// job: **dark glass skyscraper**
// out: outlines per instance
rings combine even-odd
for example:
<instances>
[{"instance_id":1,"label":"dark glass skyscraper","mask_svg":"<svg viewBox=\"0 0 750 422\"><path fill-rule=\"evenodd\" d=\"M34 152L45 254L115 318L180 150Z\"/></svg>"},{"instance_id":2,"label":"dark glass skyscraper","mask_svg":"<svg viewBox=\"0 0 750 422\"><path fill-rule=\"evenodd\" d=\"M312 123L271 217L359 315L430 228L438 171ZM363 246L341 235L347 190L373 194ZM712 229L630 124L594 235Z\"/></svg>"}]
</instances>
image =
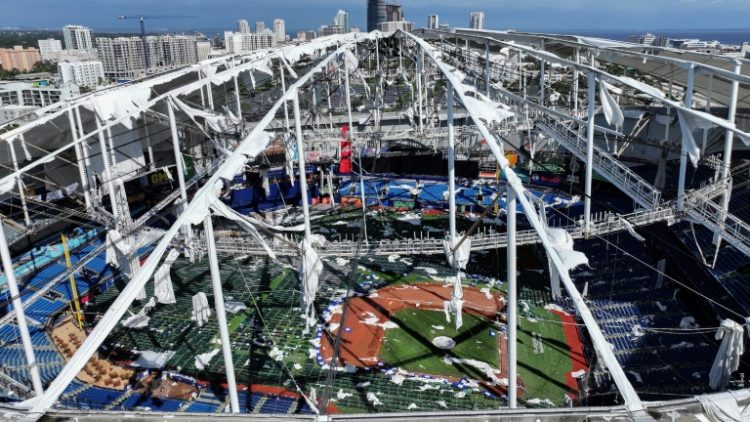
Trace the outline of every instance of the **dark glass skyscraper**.
<instances>
[{"instance_id":1,"label":"dark glass skyscraper","mask_svg":"<svg viewBox=\"0 0 750 422\"><path fill-rule=\"evenodd\" d=\"M386 21L386 4L385 0L367 0L367 32L372 31L378 29L378 23Z\"/></svg>"}]
</instances>

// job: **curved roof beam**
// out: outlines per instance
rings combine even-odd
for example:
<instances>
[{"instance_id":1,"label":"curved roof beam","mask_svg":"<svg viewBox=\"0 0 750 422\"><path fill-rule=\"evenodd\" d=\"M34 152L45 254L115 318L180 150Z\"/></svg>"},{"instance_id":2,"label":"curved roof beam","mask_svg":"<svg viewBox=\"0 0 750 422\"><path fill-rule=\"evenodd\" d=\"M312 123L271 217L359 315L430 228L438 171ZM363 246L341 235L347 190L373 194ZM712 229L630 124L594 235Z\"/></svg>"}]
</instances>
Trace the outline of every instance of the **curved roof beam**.
<instances>
[{"instance_id":1,"label":"curved roof beam","mask_svg":"<svg viewBox=\"0 0 750 422\"><path fill-rule=\"evenodd\" d=\"M634 388L628 379L605 338L593 315L575 286L562 262L560 257L553 247L545 228L538 216L536 210L525 195L526 190L506 159L501 146L471 107L465 107L470 116L489 146L506 176L510 188L515 192L527 218L539 236L545 249L556 268L567 291L575 305L588 330L598 356L610 372L624 400L626 408L630 411L641 413L645 408ZM399 31L400 35L410 38L419 44L426 54L436 65L445 78L450 82L459 100L465 105L467 104L464 90L459 88L465 86L432 51L433 47L425 41L411 34Z\"/></svg>"},{"instance_id":2,"label":"curved roof beam","mask_svg":"<svg viewBox=\"0 0 750 422\"><path fill-rule=\"evenodd\" d=\"M686 107L683 103L670 100L668 98L656 96L651 92L644 90L638 85L590 65L577 63L573 61L562 58L554 54L512 42L498 40L491 37L468 35L462 35L475 41L490 42L522 52L538 59L576 69L587 73L592 72L599 77L615 81L666 105L672 108L705 120L706 113ZM739 136L745 144L750 146L750 133L745 132L737 129L734 123L721 118L712 119L718 126L733 132Z\"/></svg>"},{"instance_id":3,"label":"curved roof beam","mask_svg":"<svg viewBox=\"0 0 750 422\"><path fill-rule=\"evenodd\" d=\"M40 418L58 399L68 385L102 344L110 332L122 317L139 292L154 273L162 257L182 227L189 224L209 212L205 205L221 184L221 175L231 168L234 162L243 157L242 151L252 144L264 131L274 118L275 114L286 101L296 94L298 89L343 52L368 37L353 37L346 41L334 52L321 61L307 73L292 84L282 98L280 98L249 134L197 192L178 218L161 239L136 275L128 283L81 346L67 363L43 395L24 402L19 405L29 407L28 418ZM163 95L177 95L175 91L190 92L195 83Z\"/></svg>"}]
</instances>

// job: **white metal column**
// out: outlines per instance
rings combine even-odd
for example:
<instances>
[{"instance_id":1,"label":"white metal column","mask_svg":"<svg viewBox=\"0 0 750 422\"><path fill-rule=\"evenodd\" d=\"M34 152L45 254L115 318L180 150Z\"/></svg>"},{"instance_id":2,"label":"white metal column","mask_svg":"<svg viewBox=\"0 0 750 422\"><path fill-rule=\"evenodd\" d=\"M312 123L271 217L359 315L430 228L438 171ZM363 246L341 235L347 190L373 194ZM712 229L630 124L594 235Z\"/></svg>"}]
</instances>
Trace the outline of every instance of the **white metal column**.
<instances>
[{"instance_id":1,"label":"white metal column","mask_svg":"<svg viewBox=\"0 0 750 422\"><path fill-rule=\"evenodd\" d=\"M506 271L506 275L508 286L508 301L506 309L508 332L508 399L510 408L516 408L517 404L517 306L516 233L516 192L507 184L507 204L506 211L507 221L507 247L506 252L507 256Z\"/></svg>"},{"instance_id":2,"label":"white metal column","mask_svg":"<svg viewBox=\"0 0 750 422\"><path fill-rule=\"evenodd\" d=\"M182 204L180 209L184 211L187 206L188 202L184 173L183 158L181 151L173 104L168 99L167 103L167 107L174 153L176 165L176 171ZM186 225L184 228L184 232L187 242L192 238L192 229L190 225Z\"/></svg>"},{"instance_id":3,"label":"white metal column","mask_svg":"<svg viewBox=\"0 0 750 422\"><path fill-rule=\"evenodd\" d=\"M104 166L105 176L107 180L107 187L110 199L112 213L115 220L115 224L119 223L119 216L114 187L113 175L112 174L108 157L109 153L107 148L107 144L105 140L104 131L101 130L101 120L98 115L95 115L96 126L98 131L98 135L100 147L100 153Z\"/></svg>"},{"instance_id":4,"label":"white metal column","mask_svg":"<svg viewBox=\"0 0 750 422\"><path fill-rule=\"evenodd\" d=\"M423 103L422 88L422 81L423 75L422 75L424 56L418 53L416 70L417 74L417 92L419 127L420 133L423 133L423 108L422 101Z\"/></svg>"},{"instance_id":5,"label":"white metal column","mask_svg":"<svg viewBox=\"0 0 750 422\"><path fill-rule=\"evenodd\" d=\"M145 135L147 146L147 152L149 159L149 170L155 170L155 164L152 144L151 139L150 131L148 127L148 116L145 111L143 114L143 122Z\"/></svg>"},{"instance_id":6,"label":"white metal column","mask_svg":"<svg viewBox=\"0 0 750 422\"><path fill-rule=\"evenodd\" d=\"M235 99L236 102L237 116L240 120L242 117L242 113L240 97L240 93L238 79L238 75L234 75Z\"/></svg>"},{"instance_id":7,"label":"white metal column","mask_svg":"<svg viewBox=\"0 0 750 422\"><path fill-rule=\"evenodd\" d=\"M734 134L731 130L727 130L725 136L725 141L723 155L721 174L721 180L726 181L730 175L730 168L732 159L732 155ZM735 123L739 82L734 79L731 84L730 97L728 108L728 115L727 120L731 123ZM721 215L723 220L728 209L731 196L731 186L728 185L722 197L722 210L726 212ZM740 75L742 63L739 59L734 62L734 72ZM716 239L717 249L720 242L718 235Z\"/></svg>"},{"instance_id":8,"label":"white metal column","mask_svg":"<svg viewBox=\"0 0 750 422\"><path fill-rule=\"evenodd\" d=\"M455 146L454 123L454 88L451 82L447 81L446 100L448 143L448 169L449 223L449 231L451 248L455 247L454 243L457 237L456 230L456 211L455 188Z\"/></svg>"},{"instance_id":9,"label":"white metal column","mask_svg":"<svg viewBox=\"0 0 750 422\"><path fill-rule=\"evenodd\" d=\"M231 347L231 342L228 329L220 273L213 229L211 212L204 217L204 227L210 271L216 311L217 321L219 327L229 395L231 410L235 414L240 412Z\"/></svg>"},{"instance_id":10,"label":"white metal column","mask_svg":"<svg viewBox=\"0 0 750 422\"><path fill-rule=\"evenodd\" d=\"M212 90L212 84L210 80L209 81L206 85L205 85L207 93L208 103L209 108L214 111L214 102Z\"/></svg>"},{"instance_id":11,"label":"white metal column","mask_svg":"<svg viewBox=\"0 0 750 422\"><path fill-rule=\"evenodd\" d=\"M540 70L540 98L539 105L545 105L545 72L546 64L544 58L540 58L541 63ZM544 40L542 40L541 45L541 50L544 51L545 49Z\"/></svg>"},{"instance_id":12,"label":"white metal column","mask_svg":"<svg viewBox=\"0 0 750 422\"><path fill-rule=\"evenodd\" d=\"M81 186L84 194L84 198L85 206L87 209L91 208L91 202L88 182L85 170L86 165L85 161L82 157L81 149L85 147L77 143L78 139L79 139L77 130L75 124L73 110L70 106L67 111L71 135L74 142L76 142L74 149L81 182ZM11 148L14 164L15 166L15 154Z\"/></svg>"},{"instance_id":13,"label":"white metal column","mask_svg":"<svg viewBox=\"0 0 750 422\"><path fill-rule=\"evenodd\" d=\"M369 245L367 230L367 225L366 218L367 216L366 199L364 181L364 168L362 162L362 157L361 152L363 147L361 145L358 149L358 156L360 179L360 186L362 206L363 218L363 229L365 241L365 245Z\"/></svg>"},{"instance_id":14,"label":"white metal column","mask_svg":"<svg viewBox=\"0 0 750 422\"><path fill-rule=\"evenodd\" d=\"M596 80L596 75L592 70L588 75L588 105L587 128L587 151L585 167L585 191L584 214L584 230L586 233L590 229L591 213L592 180L593 172L594 135L595 123L595 102Z\"/></svg>"},{"instance_id":15,"label":"white metal column","mask_svg":"<svg viewBox=\"0 0 750 422\"><path fill-rule=\"evenodd\" d=\"M684 206L685 188L687 164L687 156L688 154L687 147L684 141L682 139L680 153L680 161L678 185L677 201L676 206L678 211L682 211ZM694 64L690 63L687 66L688 73L687 78L687 83L684 100L684 106L688 108L692 108L692 102L694 83L695 69Z\"/></svg>"},{"instance_id":16,"label":"white metal column","mask_svg":"<svg viewBox=\"0 0 750 422\"><path fill-rule=\"evenodd\" d=\"M288 105L286 100L283 105L284 107L284 116L285 126L287 133L290 131L289 115L288 110ZM286 92L286 87L283 63L279 63L281 85L282 87L282 92Z\"/></svg>"},{"instance_id":17,"label":"white metal column","mask_svg":"<svg viewBox=\"0 0 750 422\"><path fill-rule=\"evenodd\" d=\"M351 101L350 83L349 76L349 72L348 67L345 60L343 65L344 69L345 79L345 91L347 110L349 129L349 136L353 141L353 123Z\"/></svg>"},{"instance_id":18,"label":"white metal column","mask_svg":"<svg viewBox=\"0 0 750 422\"><path fill-rule=\"evenodd\" d=\"M28 367L30 376L35 394L39 396L44 393L38 365L36 361L23 307L18 287L11 256L6 239L2 222L0 220L0 256L5 274L15 314Z\"/></svg>"},{"instance_id":19,"label":"white metal column","mask_svg":"<svg viewBox=\"0 0 750 422\"><path fill-rule=\"evenodd\" d=\"M311 239L310 219L308 199L308 189L306 173L305 154L303 142L299 101L299 91L295 91L293 99L293 107L295 123L297 149L301 195L305 229L305 235L306 239Z\"/></svg>"},{"instance_id":20,"label":"white metal column","mask_svg":"<svg viewBox=\"0 0 750 422\"><path fill-rule=\"evenodd\" d=\"M84 161L84 172L86 176L87 185L91 194L92 178L89 173L89 169L91 165L89 154L89 149L88 140L84 140L80 145ZM78 138L80 139L85 136L85 131L82 122L80 114L80 106L75 106L74 110L75 114L76 122L78 126Z\"/></svg>"},{"instance_id":21,"label":"white metal column","mask_svg":"<svg viewBox=\"0 0 750 422\"><path fill-rule=\"evenodd\" d=\"M579 72L577 68L574 68L573 77L573 100L574 116L578 117L578 113L579 103L578 99L579 91ZM575 53L575 60L576 64L580 64L580 48L576 48Z\"/></svg>"},{"instance_id":22,"label":"white metal column","mask_svg":"<svg viewBox=\"0 0 750 422\"><path fill-rule=\"evenodd\" d=\"M489 97L490 93L490 60L489 49L489 40L486 40L485 43L485 95Z\"/></svg>"},{"instance_id":23,"label":"white metal column","mask_svg":"<svg viewBox=\"0 0 750 422\"><path fill-rule=\"evenodd\" d=\"M26 226L31 226L31 222L27 204L24 191L23 186L22 176L19 174L17 178L17 187L25 222ZM10 151L13 169L17 173L19 169L18 165L17 156L15 151L14 140L10 139L8 142L8 146ZM86 196L87 200L85 201L88 207L88 196Z\"/></svg>"}]
</instances>

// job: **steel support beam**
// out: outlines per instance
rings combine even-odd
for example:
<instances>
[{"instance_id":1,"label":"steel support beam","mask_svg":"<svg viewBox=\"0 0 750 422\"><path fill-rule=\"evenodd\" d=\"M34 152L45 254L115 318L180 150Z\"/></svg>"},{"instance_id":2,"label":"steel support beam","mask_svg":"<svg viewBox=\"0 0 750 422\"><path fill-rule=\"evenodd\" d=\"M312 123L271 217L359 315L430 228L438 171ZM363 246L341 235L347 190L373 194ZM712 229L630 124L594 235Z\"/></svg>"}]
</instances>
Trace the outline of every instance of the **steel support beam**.
<instances>
[{"instance_id":1,"label":"steel support beam","mask_svg":"<svg viewBox=\"0 0 750 422\"><path fill-rule=\"evenodd\" d=\"M516 244L516 194L513 189L508 188L507 193L507 247L506 254L507 258L506 269L506 281L508 284L508 292L507 317L508 333L507 343L508 352L508 398L509 406L512 410L517 407L517 314L518 316L517 295Z\"/></svg>"},{"instance_id":2,"label":"steel support beam","mask_svg":"<svg viewBox=\"0 0 750 422\"><path fill-rule=\"evenodd\" d=\"M681 143L680 161L679 170L678 189L676 205L678 211L683 211L684 209L686 175L688 154L687 147L683 139ZM695 71L695 67L693 64L689 64L687 70L688 70L687 83L684 100L684 106L690 110L692 107L692 103Z\"/></svg>"},{"instance_id":3,"label":"steel support beam","mask_svg":"<svg viewBox=\"0 0 750 422\"><path fill-rule=\"evenodd\" d=\"M587 128L587 144L585 170L585 186L584 219L584 230L588 231L590 227L591 217L591 204L592 188L593 166L594 144L595 120L595 105L596 75L593 71L588 73L588 105Z\"/></svg>"},{"instance_id":4,"label":"steel support beam","mask_svg":"<svg viewBox=\"0 0 750 422\"><path fill-rule=\"evenodd\" d=\"M2 222L0 220L0 256L5 274L13 306L27 364L34 391L37 396L41 396L44 392L41 380L38 364L35 357L22 302L18 287L13 264L5 234Z\"/></svg>"},{"instance_id":5,"label":"steel support beam","mask_svg":"<svg viewBox=\"0 0 750 422\"><path fill-rule=\"evenodd\" d=\"M240 409L231 348L232 347L227 324L227 321L217 254L213 229L211 212L206 214L203 224L206 240L209 263L217 320L219 328L226 374L231 409L232 413L240 413Z\"/></svg>"},{"instance_id":6,"label":"steel support beam","mask_svg":"<svg viewBox=\"0 0 750 422\"><path fill-rule=\"evenodd\" d=\"M296 87L293 96L293 108L295 124L298 161L301 196L304 220L305 232L306 239L311 239L310 217L308 199L308 187L306 173L305 153L301 123L301 116L299 104L299 92Z\"/></svg>"},{"instance_id":7,"label":"steel support beam","mask_svg":"<svg viewBox=\"0 0 750 422\"><path fill-rule=\"evenodd\" d=\"M108 192L111 204L112 213L115 220L115 225L117 225L120 221L117 204L114 185L113 175L110 167L109 154L104 134L99 116L95 114L95 118L99 142L101 158L103 162Z\"/></svg>"},{"instance_id":8,"label":"steel support beam","mask_svg":"<svg viewBox=\"0 0 750 422\"><path fill-rule=\"evenodd\" d=\"M85 147L77 143L74 145L74 150L76 157L76 162L78 167L81 185L84 195L84 200L86 209L91 208L91 202L88 181L85 168L86 168L86 163L82 156L82 148ZM78 133L75 124L74 115L72 107L69 107L67 112L70 130L74 142L78 141ZM12 147L11 149L14 165L17 171L17 163L15 159L15 154ZM25 205L25 200L23 200L23 201Z\"/></svg>"},{"instance_id":9,"label":"steel support beam","mask_svg":"<svg viewBox=\"0 0 750 422\"><path fill-rule=\"evenodd\" d=\"M173 148L176 165L176 170L181 201L181 210L183 211L187 208L188 199L185 180L183 161L183 157L180 146L179 134L178 133L174 111L174 106L170 99L167 102L167 107ZM183 233L184 232L186 243L192 239L192 229L189 225L185 225Z\"/></svg>"},{"instance_id":10,"label":"steel support beam","mask_svg":"<svg viewBox=\"0 0 750 422\"><path fill-rule=\"evenodd\" d=\"M31 222L28 208L23 187L22 176L19 174L16 180L17 182L17 187L20 200L25 223L27 227L31 227ZM8 147L10 151L12 164L15 173L18 171L18 162L14 143L12 140L8 142ZM86 195L86 203L88 207L88 195ZM83 191L87 194L86 190Z\"/></svg>"},{"instance_id":11,"label":"steel support beam","mask_svg":"<svg viewBox=\"0 0 750 422\"><path fill-rule=\"evenodd\" d=\"M455 247L454 243L457 237L456 228L456 215L455 182L455 145L454 122L454 86L449 82L447 83L446 98L447 119L446 121L448 133L448 179L449 215L449 232L451 248Z\"/></svg>"}]
</instances>

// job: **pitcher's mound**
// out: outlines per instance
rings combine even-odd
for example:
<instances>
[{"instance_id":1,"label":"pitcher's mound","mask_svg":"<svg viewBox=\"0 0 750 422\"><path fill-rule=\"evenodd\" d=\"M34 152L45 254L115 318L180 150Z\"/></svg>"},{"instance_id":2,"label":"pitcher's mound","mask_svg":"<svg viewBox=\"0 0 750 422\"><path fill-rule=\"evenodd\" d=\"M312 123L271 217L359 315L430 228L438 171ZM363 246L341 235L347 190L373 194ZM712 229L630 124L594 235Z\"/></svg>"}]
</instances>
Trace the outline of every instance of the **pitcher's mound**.
<instances>
[{"instance_id":1,"label":"pitcher's mound","mask_svg":"<svg viewBox=\"0 0 750 422\"><path fill-rule=\"evenodd\" d=\"M456 346L456 342L452 338L444 336L439 336L432 339L432 344L439 349L448 350L452 349Z\"/></svg>"}]
</instances>

